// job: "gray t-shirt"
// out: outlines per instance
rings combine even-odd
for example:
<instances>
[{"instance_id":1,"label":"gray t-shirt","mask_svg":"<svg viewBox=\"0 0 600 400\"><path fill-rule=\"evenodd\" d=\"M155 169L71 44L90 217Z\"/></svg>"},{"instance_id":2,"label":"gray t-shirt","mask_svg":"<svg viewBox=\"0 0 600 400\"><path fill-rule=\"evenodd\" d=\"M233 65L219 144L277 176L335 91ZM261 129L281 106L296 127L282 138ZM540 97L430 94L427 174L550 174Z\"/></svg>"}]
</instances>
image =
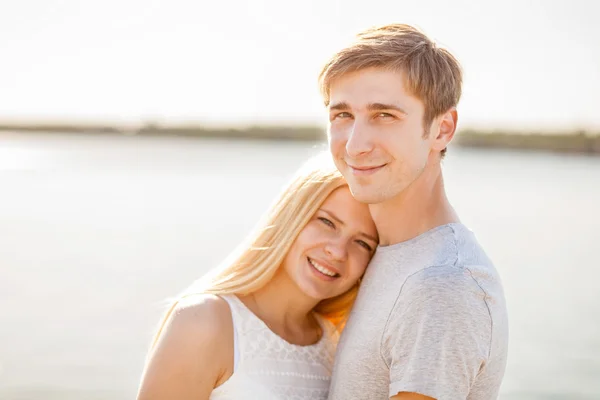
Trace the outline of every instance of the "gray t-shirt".
<instances>
[{"instance_id":1,"label":"gray t-shirt","mask_svg":"<svg viewBox=\"0 0 600 400\"><path fill-rule=\"evenodd\" d=\"M441 400L487 400L497 398L506 363L508 342L508 326L506 306L501 281L494 267L477 242L473 234L463 224L453 223L435 228L413 239L394 245L379 247L364 276L358 296L338 347L331 385L329 399L387 399L401 392L415 392Z\"/></svg>"}]
</instances>

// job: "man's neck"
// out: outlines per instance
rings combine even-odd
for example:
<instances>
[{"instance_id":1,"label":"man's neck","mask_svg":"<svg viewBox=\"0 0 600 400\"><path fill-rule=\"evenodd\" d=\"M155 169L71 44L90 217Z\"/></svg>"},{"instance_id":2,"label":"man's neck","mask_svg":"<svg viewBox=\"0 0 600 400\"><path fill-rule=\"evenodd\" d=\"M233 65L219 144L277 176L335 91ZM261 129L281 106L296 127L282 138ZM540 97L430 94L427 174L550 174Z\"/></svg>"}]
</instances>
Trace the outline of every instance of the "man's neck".
<instances>
[{"instance_id":1,"label":"man's neck","mask_svg":"<svg viewBox=\"0 0 600 400\"><path fill-rule=\"evenodd\" d=\"M385 246L403 242L418 236L438 226L459 221L459 218L446 197L441 167L438 161L434 163L428 163L423 172L412 184L395 197L384 202L370 205L370 210L379 233L380 245Z\"/></svg>"}]
</instances>

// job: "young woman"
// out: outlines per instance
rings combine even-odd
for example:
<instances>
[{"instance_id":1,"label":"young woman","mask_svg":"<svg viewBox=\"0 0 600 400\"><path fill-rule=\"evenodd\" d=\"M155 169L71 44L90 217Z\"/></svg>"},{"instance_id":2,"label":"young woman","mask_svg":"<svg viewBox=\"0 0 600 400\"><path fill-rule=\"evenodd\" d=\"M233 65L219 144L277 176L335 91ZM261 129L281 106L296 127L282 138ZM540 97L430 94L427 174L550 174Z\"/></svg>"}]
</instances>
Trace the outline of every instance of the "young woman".
<instances>
[{"instance_id":1,"label":"young woman","mask_svg":"<svg viewBox=\"0 0 600 400\"><path fill-rule=\"evenodd\" d=\"M356 295L358 285L378 243L378 236L367 206L356 201L327 154L316 157L307 163L280 195L253 236L219 268L205 276L179 297L166 314L152 345L139 390L138 400L176 399L180 400L269 399L323 399L327 397L337 337L344 324Z\"/></svg>"}]
</instances>

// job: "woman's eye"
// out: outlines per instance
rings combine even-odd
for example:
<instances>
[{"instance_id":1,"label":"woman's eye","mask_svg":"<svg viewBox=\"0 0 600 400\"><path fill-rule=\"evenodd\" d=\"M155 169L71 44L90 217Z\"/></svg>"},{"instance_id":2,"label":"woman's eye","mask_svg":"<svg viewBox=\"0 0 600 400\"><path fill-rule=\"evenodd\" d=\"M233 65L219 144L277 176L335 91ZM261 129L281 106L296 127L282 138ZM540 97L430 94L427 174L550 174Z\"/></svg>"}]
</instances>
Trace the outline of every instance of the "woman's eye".
<instances>
[{"instance_id":1,"label":"woman's eye","mask_svg":"<svg viewBox=\"0 0 600 400\"><path fill-rule=\"evenodd\" d=\"M365 241L359 240L358 239L357 243L366 249L370 252L373 250L371 246L367 243Z\"/></svg>"},{"instance_id":2,"label":"woman's eye","mask_svg":"<svg viewBox=\"0 0 600 400\"><path fill-rule=\"evenodd\" d=\"M324 217L319 217L319 220L325 224L333 228L335 226L332 221Z\"/></svg>"},{"instance_id":3,"label":"woman's eye","mask_svg":"<svg viewBox=\"0 0 600 400\"><path fill-rule=\"evenodd\" d=\"M393 116L392 114L386 113L381 113L377 114L377 117L382 118L392 118Z\"/></svg>"}]
</instances>

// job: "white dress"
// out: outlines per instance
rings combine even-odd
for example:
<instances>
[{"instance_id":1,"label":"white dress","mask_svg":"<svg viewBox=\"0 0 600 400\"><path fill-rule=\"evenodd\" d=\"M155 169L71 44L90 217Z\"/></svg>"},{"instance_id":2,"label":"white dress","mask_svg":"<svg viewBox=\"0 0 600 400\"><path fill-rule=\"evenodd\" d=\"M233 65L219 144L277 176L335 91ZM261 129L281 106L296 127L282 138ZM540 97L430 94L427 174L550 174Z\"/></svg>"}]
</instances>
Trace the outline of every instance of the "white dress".
<instances>
[{"instance_id":1,"label":"white dress","mask_svg":"<svg viewBox=\"0 0 600 400\"><path fill-rule=\"evenodd\" d=\"M234 372L228 380L213 390L209 400L243 400L247 399L274 400L318 400L327 398L338 336L333 325L321 316L315 314L322 328L323 335L317 344L306 346L295 345L286 341L268 328L266 324L251 311L234 295L220 296L227 301L231 309L234 331Z\"/></svg>"}]
</instances>

